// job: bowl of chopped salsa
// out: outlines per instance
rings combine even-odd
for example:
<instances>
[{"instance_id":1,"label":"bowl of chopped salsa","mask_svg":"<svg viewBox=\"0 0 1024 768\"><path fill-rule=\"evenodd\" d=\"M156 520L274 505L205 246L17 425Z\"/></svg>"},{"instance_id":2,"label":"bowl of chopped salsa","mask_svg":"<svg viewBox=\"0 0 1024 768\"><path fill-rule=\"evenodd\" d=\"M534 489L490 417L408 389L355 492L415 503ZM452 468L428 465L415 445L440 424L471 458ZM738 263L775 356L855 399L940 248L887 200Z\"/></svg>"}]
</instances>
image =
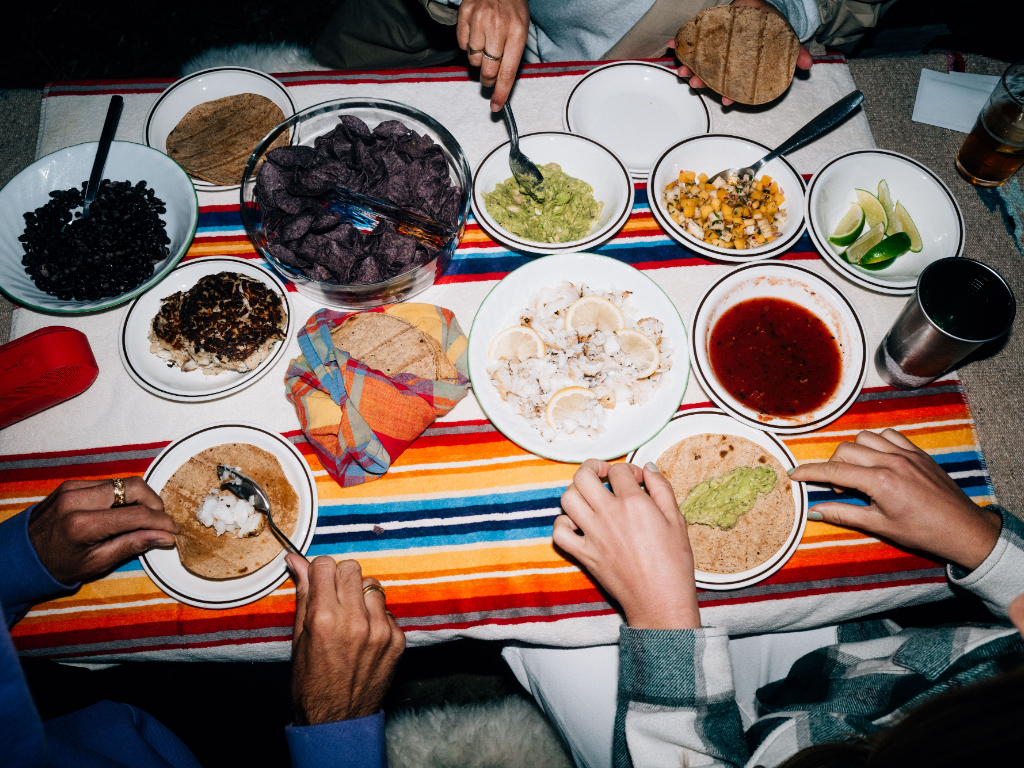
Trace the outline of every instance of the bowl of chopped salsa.
<instances>
[{"instance_id":1,"label":"bowl of chopped salsa","mask_svg":"<svg viewBox=\"0 0 1024 768\"><path fill-rule=\"evenodd\" d=\"M495 240L512 249L536 254L573 253L593 248L614 236L630 216L634 195L633 183L626 167L616 155L595 140L564 132L549 131L520 135L520 148L540 169L545 181L540 189L528 189L516 183L508 163L509 142L505 141L487 153L474 174L472 204L475 217L483 230Z\"/></svg>"},{"instance_id":2,"label":"bowl of chopped salsa","mask_svg":"<svg viewBox=\"0 0 1024 768\"><path fill-rule=\"evenodd\" d=\"M717 405L741 422L761 430L782 434L798 434L816 430L839 418L855 401L866 378L868 354L864 326L851 301L831 282L804 266L781 262L747 264L733 270L712 284L696 306L688 338L693 369L705 391Z\"/></svg>"}]
</instances>

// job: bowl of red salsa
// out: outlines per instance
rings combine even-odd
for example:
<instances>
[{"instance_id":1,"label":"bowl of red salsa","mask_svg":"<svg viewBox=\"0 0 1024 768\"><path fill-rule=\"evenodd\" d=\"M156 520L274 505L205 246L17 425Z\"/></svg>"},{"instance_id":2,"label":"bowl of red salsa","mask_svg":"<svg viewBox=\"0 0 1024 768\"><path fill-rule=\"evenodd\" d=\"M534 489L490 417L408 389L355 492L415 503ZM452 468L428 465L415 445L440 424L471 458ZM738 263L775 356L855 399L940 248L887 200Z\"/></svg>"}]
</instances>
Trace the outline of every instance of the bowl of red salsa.
<instances>
[{"instance_id":1,"label":"bowl of red salsa","mask_svg":"<svg viewBox=\"0 0 1024 768\"><path fill-rule=\"evenodd\" d=\"M783 434L798 434L816 430L839 418L855 402L866 377L868 356L864 326L851 301L834 284L810 269L787 262L749 263L728 273L712 284L698 303L690 327L689 340L693 370L707 393L718 406L740 421L761 430Z\"/></svg>"}]
</instances>

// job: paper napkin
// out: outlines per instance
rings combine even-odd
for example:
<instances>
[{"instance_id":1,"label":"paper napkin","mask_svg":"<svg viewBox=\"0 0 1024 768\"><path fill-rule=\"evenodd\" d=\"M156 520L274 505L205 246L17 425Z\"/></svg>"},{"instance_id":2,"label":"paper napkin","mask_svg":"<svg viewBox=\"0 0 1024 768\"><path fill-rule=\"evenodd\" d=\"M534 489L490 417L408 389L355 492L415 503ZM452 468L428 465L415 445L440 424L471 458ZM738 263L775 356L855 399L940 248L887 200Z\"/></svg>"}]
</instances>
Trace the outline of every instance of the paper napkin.
<instances>
[{"instance_id":1,"label":"paper napkin","mask_svg":"<svg viewBox=\"0 0 1024 768\"><path fill-rule=\"evenodd\" d=\"M912 120L967 133L971 131L978 115L991 93L1000 80L999 76L950 72L945 74L922 68Z\"/></svg>"}]
</instances>

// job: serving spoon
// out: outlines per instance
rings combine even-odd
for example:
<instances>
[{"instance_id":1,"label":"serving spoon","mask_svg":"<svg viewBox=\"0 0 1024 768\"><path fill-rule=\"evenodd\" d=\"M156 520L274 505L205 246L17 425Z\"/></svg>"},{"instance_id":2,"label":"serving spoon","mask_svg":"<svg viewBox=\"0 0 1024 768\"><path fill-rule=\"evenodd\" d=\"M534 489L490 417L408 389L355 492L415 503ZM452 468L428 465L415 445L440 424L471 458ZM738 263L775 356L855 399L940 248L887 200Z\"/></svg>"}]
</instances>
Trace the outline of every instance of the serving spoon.
<instances>
[{"instance_id":1,"label":"serving spoon","mask_svg":"<svg viewBox=\"0 0 1024 768\"><path fill-rule=\"evenodd\" d=\"M857 108L864 100L863 94L858 90L849 94L820 113L806 124L777 148L749 167L735 169L727 168L713 175L708 174L708 179L712 181L720 177L726 182L731 174L741 178L748 174L752 180L756 177L756 173L767 163L806 144L838 124Z\"/></svg>"},{"instance_id":2,"label":"serving spoon","mask_svg":"<svg viewBox=\"0 0 1024 768\"><path fill-rule=\"evenodd\" d=\"M240 472L237 468L230 467L223 465L218 465L217 469L222 489L230 492L240 499L252 503L256 510L265 516L275 534L286 544L288 549L295 554L306 559L304 555L278 527L274 522L271 515L269 499L261 486L253 480Z\"/></svg>"},{"instance_id":3,"label":"serving spoon","mask_svg":"<svg viewBox=\"0 0 1024 768\"><path fill-rule=\"evenodd\" d=\"M110 101L98 145L95 159L87 185L83 203L82 218L88 217L91 205L97 196L105 164L120 118L123 106L123 97L119 95L113 95Z\"/></svg>"},{"instance_id":4,"label":"serving spoon","mask_svg":"<svg viewBox=\"0 0 1024 768\"><path fill-rule=\"evenodd\" d=\"M518 184L531 192L543 186L543 177L538 167L520 150L517 126L507 100L502 108L501 113L506 125L510 138L509 165Z\"/></svg>"}]
</instances>

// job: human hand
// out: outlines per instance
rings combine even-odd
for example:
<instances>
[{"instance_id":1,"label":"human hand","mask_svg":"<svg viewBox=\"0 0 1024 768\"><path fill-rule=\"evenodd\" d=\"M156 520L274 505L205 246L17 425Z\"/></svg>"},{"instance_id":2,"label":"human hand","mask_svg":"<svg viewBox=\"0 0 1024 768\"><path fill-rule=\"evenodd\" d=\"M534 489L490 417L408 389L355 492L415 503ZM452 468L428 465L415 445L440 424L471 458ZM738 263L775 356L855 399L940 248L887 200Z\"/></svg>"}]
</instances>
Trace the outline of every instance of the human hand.
<instances>
[{"instance_id":1,"label":"human hand","mask_svg":"<svg viewBox=\"0 0 1024 768\"><path fill-rule=\"evenodd\" d=\"M309 562L293 553L285 557L296 582L296 611L293 638L292 696L298 725L313 725L368 716L377 712L387 691L397 663L405 647L405 635L386 608L385 597L378 591L362 592L365 587L379 584L376 579L362 577L360 564L353 560L336 561L322 555Z\"/></svg>"},{"instance_id":2,"label":"human hand","mask_svg":"<svg viewBox=\"0 0 1024 768\"><path fill-rule=\"evenodd\" d=\"M695 629L701 627L696 597L694 565L685 523L669 482L649 463L644 470L631 464L614 464L590 458L581 465L560 501L566 514L556 518L553 530L553 542L582 564L621 606L631 627L643 629ZM602 484L605 476L610 481L612 492ZM640 488L639 481L645 482L647 492Z\"/></svg>"},{"instance_id":3,"label":"human hand","mask_svg":"<svg viewBox=\"0 0 1024 768\"><path fill-rule=\"evenodd\" d=\"M159 496L139 477L124 478L125 505L114 509L114 486L110 480L66 481L33 509L28 522L28 535L40 561L54 579L65 585L96 578L126 561L155 547L174 545L173 535L180 531L172 518L163 511L164 505Z\"/></svg>"},{"instance_id":4,"label":"human hand","mask_svg":"<svg viewBox=\"0 0 1024 768\"><path fill-rule=\"evenodd\" d=\"M739 7L751 7L782 15L774 6L764 0L734 0L731 5ZM689 85L696 89L705 88L705 83L685 66L680 66L677 71L680 78L689 78ZM809 70L813 63L813 59L806 47L801 44L799 50L796 67L805 70ZM731 99L723 97L721 102L727 107L735 102ZM674 49L676 45L674 38L668 41L668 47Z\"/></svg>"},{"instance_id":5,"label":"human hand","mask_svg":"<svg viewBox=\"0 0 1024 768\"><path fill-rule=\"evenodd\" d=\"M507 100L517 73L526 41L530 16L528 0L463 0L459 8L457 23L457 39L460 47L468 53L471 66L480 68L481 83L487 87L494 87L490 103L493 112L499 111Z\"/></svg>"},{"instance_id":6,"label":"human hand","mask_svg":"<svg viewBox=\"0 0 1024 768\"><path fill-rule=\"evenodd\" d=\"M859 433L854 442L842 442L827 462L800 465L791 475L792 481L829 483L838 491L842 488L856 489L870 497L868 507L836 502L825 502L814 506L810 513L819 513L825 521L875 534L907 548L924 551L970 571L979 566L992 550L1000 534L1001 522L999 515L976 505L932 458L897 431L887 428L880 435L866 430Z\"/></svg>"}]
</instances>

